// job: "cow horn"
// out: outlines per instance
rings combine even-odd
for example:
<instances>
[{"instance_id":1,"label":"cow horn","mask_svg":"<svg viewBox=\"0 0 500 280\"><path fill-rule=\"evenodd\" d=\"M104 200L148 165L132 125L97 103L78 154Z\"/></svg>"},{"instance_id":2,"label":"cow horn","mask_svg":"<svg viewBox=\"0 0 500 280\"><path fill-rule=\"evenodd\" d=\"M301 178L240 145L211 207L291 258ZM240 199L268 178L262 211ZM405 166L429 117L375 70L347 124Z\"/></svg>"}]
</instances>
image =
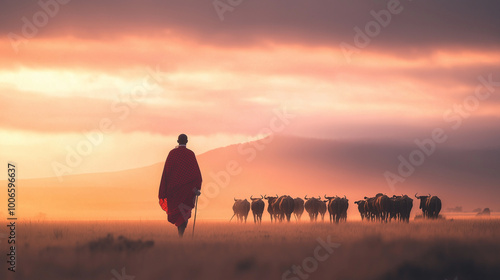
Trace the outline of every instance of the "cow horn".
<instances>
[{"instance_id":1,"label":"cow horn","mask_svg":"<svg viewBox=\"0 0 500 280\"><path fill-rule=\"evenodd\" d=\"M264 195L264 199L267 199L267 195Z\"/></svg>"},{"instance_id":2,"label":"cow horn","mask_svg":"<svg viewBox=\"0 0 500 280\"><path fill-rule=\"evenodd\" d=\"M252 200L253 199L253 195L251 195L250 199Z\"/></svg>"},{"instance_id":3,"label":"cow horn","mask_svg":"<svg viewBox=\"0 0 500 280\"><path fill-rule=\"evenodd\" d=\"M261 199L263 199L264 198L261 194Z\"/></svg>"},{"instance_id":4,"label":"cow horn","mask_svg":"<svg viewBox=\"0 0 500 280\"><path fill-rule=\"evenodd\" d=\"M318 196L318 200L321 200L321 198L322 197Z\"/></svg>"},{"instance_id":5,"label":"cow horn","mask_svg":"<svg viewBox=\"0 0 500 280\"><path fill-rule=\"evenodd\" d=\"M344 199L347 199L346 196L347 195L344 195Z\"/></svg>"},{"instance_id":6,"label":"cow horn","mask_svg":"<svg viewBox=\"0 0 500 280\"><path fill-rule=\"evenodd\" d=\"M234 197L234 201L237 201L236 197L235 199Z\"/></svg>"},{"instance_id":7,"label":"cow horn","mask_svg":"<svg viewBox=\"0 0 500 280\"><path fill-rule=\"evenodd\" d=\"M417 194L416 192L415 197L418 198L417 196L418 192Z\"/></svg>"},{"instance_id":8,"label":"cow horn","mask_svg":"<svg viewBox=\"0 0 500 280\"><path fill-rule=\"evenodd\" d=\"M279 197L276 193L276 198L278 198Z\"/></svg>"},{"instance_id":9,"label":"cow horn","mask_svg":"<svg viewBox=\"0 0 500 280\"><path fill-rule=\"evenodd\" d=\"M304 199L307 200L307 196L306 194Z\"/></svg>"}]
</instances>

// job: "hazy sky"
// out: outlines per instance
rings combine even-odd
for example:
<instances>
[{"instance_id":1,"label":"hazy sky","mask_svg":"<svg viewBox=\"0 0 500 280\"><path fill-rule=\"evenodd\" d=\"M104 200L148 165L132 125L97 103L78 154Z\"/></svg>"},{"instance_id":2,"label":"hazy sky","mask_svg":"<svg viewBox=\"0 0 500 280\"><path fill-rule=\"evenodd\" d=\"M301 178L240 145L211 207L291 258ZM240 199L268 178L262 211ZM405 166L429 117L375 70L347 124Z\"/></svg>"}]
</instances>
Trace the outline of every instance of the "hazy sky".
<instances>
[{"instance_id":1,"label":"hazy sky","mask_svg":"<svg viewBox=\"0 0 500 280\"><path fill-rule=\"evenodd\" d=\"M356 1L348 0L308 1L298 0L276 1L114 1L44 0L38 1L0 1L0 54L0 142L2 159L20 164L20 174L25 177L54 176L54 164L63 164L67 174L126 169L161 162L175 144L176 136L183 132L190 135L190 147L198 153L217 147L248 140L273 130L294 135L325 138L365 138L411 142L416 137L428 137L434 128L441 127L452 135L448 144L474 146L498 146L500 106L500 3L496 1ZM284 127L276 125L275 118L285 118Z\"/></svg>"}]
</instances>

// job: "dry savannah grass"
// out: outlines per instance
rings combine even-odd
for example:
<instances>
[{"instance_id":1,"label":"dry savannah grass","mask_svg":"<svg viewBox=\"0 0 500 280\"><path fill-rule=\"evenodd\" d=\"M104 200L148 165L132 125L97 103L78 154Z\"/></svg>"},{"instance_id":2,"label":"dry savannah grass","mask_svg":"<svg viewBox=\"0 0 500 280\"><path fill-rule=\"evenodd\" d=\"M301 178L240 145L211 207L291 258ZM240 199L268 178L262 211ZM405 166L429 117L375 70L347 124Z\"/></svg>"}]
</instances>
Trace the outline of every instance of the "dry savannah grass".
<instances>
[{"instance_id":1,"label":"dry savannah grass","mask_svg":"<svg viewBox=\"0 0 500 280\"><path fill-rule=\"evenodd\" d=\"M500 219L484 218L429 221L412 221L408 224L400 223L383 224L354 221L340 224L297 222L276 224L264 223L260 225L231 223L219 221L197 221L195 237L191 238L192 224L189 224L184 239L180 240L174 227L164 221L38 222L23 222L19 224L17 248L18 261L16 273L8 273L7 279L136 279L366 279L500 279Z\"/></svg>"}]
</instances>

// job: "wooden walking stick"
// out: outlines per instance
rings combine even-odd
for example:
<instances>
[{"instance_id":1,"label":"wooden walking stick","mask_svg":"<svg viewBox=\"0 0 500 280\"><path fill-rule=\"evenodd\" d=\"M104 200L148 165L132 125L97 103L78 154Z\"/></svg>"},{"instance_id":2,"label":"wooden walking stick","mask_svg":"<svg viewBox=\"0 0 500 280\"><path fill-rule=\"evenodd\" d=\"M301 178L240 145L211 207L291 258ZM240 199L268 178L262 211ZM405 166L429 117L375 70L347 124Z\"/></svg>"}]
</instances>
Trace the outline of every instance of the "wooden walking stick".
<instances>
[{"instance_id":1,"label":"wooden walking stick","mask_svg":"<svg viewBox=\"0 0 500 280\"><path fill-rule=\"evenodd\" d=\"M194 233L196 218L197 211L197 207L198 195L196 196L195 209L195 213L193 223L192 238L194 237Z\"/></svg>"}]
</instances>

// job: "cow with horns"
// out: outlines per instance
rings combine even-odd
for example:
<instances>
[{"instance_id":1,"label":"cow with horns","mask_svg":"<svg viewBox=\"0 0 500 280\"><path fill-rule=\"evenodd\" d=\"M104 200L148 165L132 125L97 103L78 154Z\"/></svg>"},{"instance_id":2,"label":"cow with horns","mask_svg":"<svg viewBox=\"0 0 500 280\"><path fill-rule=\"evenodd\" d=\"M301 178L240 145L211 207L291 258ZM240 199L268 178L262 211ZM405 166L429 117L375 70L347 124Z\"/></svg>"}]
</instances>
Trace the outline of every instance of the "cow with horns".
<instances>
[{"instance_id":1,"label":"cow with horns","mask_svg":"<svg viewBox=\"0 0 500 280\"><path fill-rule=\"evenodd\" d=\"M290 222L291 214L293 213L294 209L294 200L291 196L285 195L283 195L277 200L279 212L279 220L282 221L286 218L287 222Z\"/></svg>"},{"instance_id":2,"label":"cow with horns","mask_svg":"<svg viewBox=\"0 0 500 280\"><path fill-rule=\"evenodd\" d=\"M262 222L262 217L265 206L265 204L262 199L263 199L262 195L261 194L261 198L253 198L253 196L250 197L251 201L252 200L251 204L251 208L253 215L254 219L254 223L258 223L261 224Z\"/></svg>"},{"instance_id":3,"label":"cow with horns","mask_svg":"<svg viewBox=\"0 0 500 280\"><path fill-rule=\"evenodd\" d=\"M332 197L328 197L324 194L324 198L328 200L328 209L330 216L330 222L333 223L333 222L337 223L341 220L346 221L347 218L348 200L344 195L344 199L337 196Z\"/></svg>"},{"instance_id":4,"label":"cow with horns","mask_svg":"<svg viewBox=\"0 0 500 280\"><path fill-rule=\"evenodd\" d=\"M321 203L320 199L314 197L310 198L307 198L307 194L304 199L305 199L304 209L308 212L311 222L313 221L317 221L318 213L319 215L320 203Z\"/></svg>"},{"instance_id":5,"label":"cow with horns","mask_svg":"<svg viewBox=\"0 0 500 280\"><path fill-rule=\"evenodd\" d=\"M422 209L424 219L425 218L435 219L439 217L439 214L442 206L441 201L437 196L431 196L430 194L427 196L417 196L417 194L415 194L415 198L420 199L420 207L418 208Z\"/></svg>"},{"instance_id":6,"label":"cow with horns","mask_svg":"<svg viewBox=\"0 0 500 280\"><path fill-rule=\"evenodd\" d=\"M268 202L268 206L267 210L270 215L271 222L273 222L273 217L275 221L276 222L277 222L276 215L274 209L274 204L278 198L277 194L275 197L271 197L264 195L264 200L265 198Z\"/></svg>"}]
</instances>

